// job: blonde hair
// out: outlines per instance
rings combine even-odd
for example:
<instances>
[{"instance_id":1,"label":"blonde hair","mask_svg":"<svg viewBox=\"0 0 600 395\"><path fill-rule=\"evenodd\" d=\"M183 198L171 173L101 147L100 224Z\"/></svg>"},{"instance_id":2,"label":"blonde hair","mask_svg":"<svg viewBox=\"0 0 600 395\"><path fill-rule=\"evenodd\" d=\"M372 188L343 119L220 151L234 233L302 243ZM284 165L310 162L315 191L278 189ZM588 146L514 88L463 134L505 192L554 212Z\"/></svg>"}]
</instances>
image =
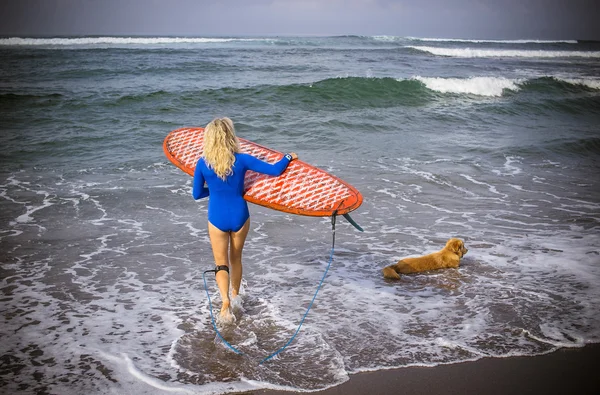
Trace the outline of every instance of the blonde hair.
<instances>
[{"instance_id":1,"label":"blonde hair","mask_svg":"<svg viewBox=\"0 0 600 395\"><path fill-rule=\"evenodd\" d=\"M235 153L239 152L239 142L236 136L233 121L229 118L217 118L212 121L206 126L204 134L204 141L203 156L207 166L215 172L220 179L224 180L233 173L233 165L235 161Z\"/></svg>"}]
</instances>

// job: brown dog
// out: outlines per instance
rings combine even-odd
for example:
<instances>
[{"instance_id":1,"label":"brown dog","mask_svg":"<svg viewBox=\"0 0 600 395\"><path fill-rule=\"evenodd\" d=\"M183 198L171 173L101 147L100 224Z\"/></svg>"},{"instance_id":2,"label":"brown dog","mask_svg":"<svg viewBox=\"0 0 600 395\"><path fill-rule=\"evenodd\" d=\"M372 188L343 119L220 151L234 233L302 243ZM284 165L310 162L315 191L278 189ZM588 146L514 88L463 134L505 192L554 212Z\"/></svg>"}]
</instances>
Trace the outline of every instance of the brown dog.
<instances>
[{"instance_id":1,"label":"brown dog","mask_svg":"<svg viewBox=\"0 0 600 395\"><path fill-rule=\"evenodd\" d=\"M404 258L393 265L385 267L382 271L385 278L392 279L400 279L399 273L405 274L416 273L445 268L458 268L461 259L468 251L461 239L453 238L448 240L445 247L441 250L424 256Z\"/></svg>"}]
</instances>

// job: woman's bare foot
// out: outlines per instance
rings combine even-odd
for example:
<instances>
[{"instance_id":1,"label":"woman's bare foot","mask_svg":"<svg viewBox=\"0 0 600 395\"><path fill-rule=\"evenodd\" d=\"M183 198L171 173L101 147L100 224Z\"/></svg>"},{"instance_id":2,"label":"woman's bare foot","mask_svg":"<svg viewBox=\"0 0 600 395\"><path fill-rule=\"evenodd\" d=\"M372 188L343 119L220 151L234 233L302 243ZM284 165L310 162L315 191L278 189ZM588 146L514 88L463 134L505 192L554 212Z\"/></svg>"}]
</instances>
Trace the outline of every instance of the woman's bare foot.
<instances>
[{"instance_id":1,"label":"woman's bare foot","mask_svg":"<svg viewBox=\"0 0 600 395\"><path fill-rule=\"evenodd\" d=\"M219 316L219 320L222 322L226 323L230 323L234 321L235 319L233 315L230 310L230 301L228 300L224 300L222 306Z\"/></svg>"}]
</instances>

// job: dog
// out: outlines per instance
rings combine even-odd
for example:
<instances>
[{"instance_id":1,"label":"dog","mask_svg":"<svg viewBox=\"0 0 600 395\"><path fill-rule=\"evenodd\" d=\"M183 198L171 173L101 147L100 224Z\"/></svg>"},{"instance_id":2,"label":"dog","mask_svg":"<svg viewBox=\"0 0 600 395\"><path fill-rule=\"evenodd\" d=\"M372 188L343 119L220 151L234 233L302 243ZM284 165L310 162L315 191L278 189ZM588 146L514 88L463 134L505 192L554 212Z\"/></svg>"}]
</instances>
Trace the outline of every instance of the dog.
<instances>
[{"instance_id":1,"label":"dog","mask_svg":"<svg viewBox=\"0 0 600 395\"><path fill-rule=\"evenodd\" d=\"M456 268L460 265L460 260L468 251L462 240L455 238L450 238L447 242L444 248L439 251L423 256L403 258L395 264L386 267L382 269L384 277L388 279L400 279L399 273L404 274L417 273L446 268Z\"/></svg>"}]
</instances>

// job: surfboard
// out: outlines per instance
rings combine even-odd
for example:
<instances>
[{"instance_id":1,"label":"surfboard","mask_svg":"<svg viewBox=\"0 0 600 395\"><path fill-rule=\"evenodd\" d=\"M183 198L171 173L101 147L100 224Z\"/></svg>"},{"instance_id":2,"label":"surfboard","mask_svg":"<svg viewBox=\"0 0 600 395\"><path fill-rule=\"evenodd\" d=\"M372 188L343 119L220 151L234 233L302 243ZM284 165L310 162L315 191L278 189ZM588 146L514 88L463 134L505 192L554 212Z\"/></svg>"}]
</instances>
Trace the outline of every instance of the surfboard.
<instances>
[{"instance_id":1,"label":"surfboard","mask_svg":"<svg viewBox=\"0 0 600 395\"><path fill-rule=\"evenodd\" d=\"M283 212L307 216L325 217L336 214L343 215L348 219L348 213L358 208L362 203L363 197L354 187L339 178L300 160L293 160L282 175L275 177L249 171L246 174L244 182L244 199L249 202ZM203 143L204 129L199 127L177 129L169 133L163 142L163 150L168 159L179 168L193 177L196 164L203 153ZM244 139L239 138L241 152L249 154L269 163L274 163L281 159L284 154Z\"/></svg>"}]
</instances>

